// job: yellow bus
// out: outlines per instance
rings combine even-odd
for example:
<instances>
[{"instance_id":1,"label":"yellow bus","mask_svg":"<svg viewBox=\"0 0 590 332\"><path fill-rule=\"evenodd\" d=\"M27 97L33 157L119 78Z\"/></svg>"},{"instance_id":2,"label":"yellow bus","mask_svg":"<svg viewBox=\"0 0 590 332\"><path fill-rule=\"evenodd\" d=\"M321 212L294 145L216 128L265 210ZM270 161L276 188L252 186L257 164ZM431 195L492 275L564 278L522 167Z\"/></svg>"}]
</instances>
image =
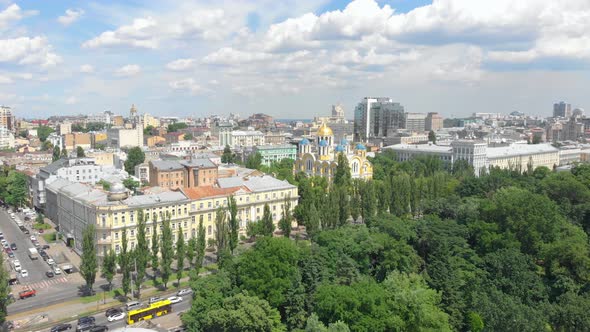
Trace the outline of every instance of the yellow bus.
<instances>
[{"instance_id":1,"label":"yellow bus","mask_svg":"<svg viewBox=\"0 0 590 332\"><path fill-rule=\"evenodd\" d=\"M132 310L128 312L128 316L127 323L130 325L134 323L139 321L151 319L157 317L170 313L172 309L170 300L164 300L152 303L149 307L140 309Z\"/></svg>"}]
</instances>

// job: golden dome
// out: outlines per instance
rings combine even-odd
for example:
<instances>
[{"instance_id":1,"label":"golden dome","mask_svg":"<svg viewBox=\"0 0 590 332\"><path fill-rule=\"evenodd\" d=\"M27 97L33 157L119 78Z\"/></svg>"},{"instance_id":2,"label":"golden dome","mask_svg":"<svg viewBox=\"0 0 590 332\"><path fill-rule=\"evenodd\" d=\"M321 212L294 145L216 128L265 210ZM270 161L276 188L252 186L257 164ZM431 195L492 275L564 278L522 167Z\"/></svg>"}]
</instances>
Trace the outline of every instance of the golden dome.
<instances>
[{"instance_id":1,"label":"golden dome","mask_svg":"<svg viewBox=\"0 0 590 332\"><path fill-rule=\"evenodd\" d=\"M322 124L320 127L317 132L317 136L322 137L329 136L333 136L333 132L331 128L330 128L324 123L322 123Z\"/></svg>"}]
</instances>

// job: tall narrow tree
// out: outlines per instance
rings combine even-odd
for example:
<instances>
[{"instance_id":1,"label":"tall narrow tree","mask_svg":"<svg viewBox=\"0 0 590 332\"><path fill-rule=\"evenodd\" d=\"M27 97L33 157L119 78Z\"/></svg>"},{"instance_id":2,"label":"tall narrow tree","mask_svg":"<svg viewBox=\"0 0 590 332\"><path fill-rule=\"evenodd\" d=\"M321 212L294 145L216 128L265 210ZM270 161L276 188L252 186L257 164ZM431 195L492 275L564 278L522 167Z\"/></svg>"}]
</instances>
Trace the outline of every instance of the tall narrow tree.
<instances>
[{"instance_id":1,"label":"tall narrow tree","mask_svg":"<svg viewBox=\"0 0 590 332\"><path fill-rule=\"evenodd\" d=\"M61 158L68 158L68 150L67 152L66 148L63 148L61 151Z\"/></svg>"},{"instance_id":2,"label":"tall narrow tree","mask_svg":"<svg viewBox=\"0 0 590 332\"><path fill-rule=\"evenodd\" d=\"M86 286L89 291L92 291L92 287L95 282L98 266L96 250L95 243L95 226L89 222L83 233L82 254L80 268L80 272L86 283Z\"/></svg>"},{"instance_id":3,"label":"tall narrow tree","mask_svg":"<svg viewBox=\"0 0 590 332\"><path fill-rule=\"evenodd\" d=\"M236 201L233 195L228 196L228 210L229 214L228 223L230 233L229 236L229 248L232 254L237 246L238 240L239 222L237 216L238 210Z\"/></svg>"},{"instance_id":4,"label":"tall narrow tree","mask_svg":"<svg viewBox=\"0 0 590 332\"><path fill-rule=\"evenodd\" d=\"M127 233L126 228L122 228L122 234L121 238L122 240L121 251L119 255L119 263L122 273L122 288L125 298L131 291L131 265L130 261L131 255L128 250L127 237Z\"/></svg>"},{"instance_id":5,"label":"tall narrow tree","mask_svg":"<svg viewBox=\"0 0 590 332\"><path fill-rule=\"evenodd\" d=\"M112 288L112 282L116 273L116 255L112 249L106 254L107 255L103 258L102 269L102 274L109 284L109 290L113 289Z\"/></svg>"},{"instance_id":6,"label":"tall narrow tree","mask_svg":"<svg viewBox=\"0 0 590 332\"><path fill-rule=\"evenodd\" d=\"M196 243L195 268L197 270L197 274L203 265L204 257L205 259L206 239L205 228L202 220L200 220L198 230Z\"/></svg>"},{"instance_id":7,"label":"tall narrow tree","mask_svg":"<svg viewBox=\"0 0 590 332\"><path fill-rule=\"evenodd\" d=\"M140 290L144 279L147 266L147 262L149 257L147 254L149 250L146 237L146 216L143 211L144 210L139 210L137 214L137 245L136 249L138 254L136 257L136 270L137 268L136 282L135 286L136 286L137 297L140 298Z\"/></svg>"},{"instance_id":8,"label":"tall narrow tree","mask_svg":"<svg viewBox=\"0 0 590 332\"><path fill-rule=\"evenodd\" d=\"M336 186L345 188L348 192L351 184L351 178L352 180L348 159L343 153L339 153L337 159L338 164L335 171L334 176L333 182Z\"/></svg>"},{"instance_id":9,"label":"tall narrow tree","mask_svg":"<svg viewBox=\"0 0 590 332\"><path fill-rule=\"evenodd\" d=\"M4 262L4 255L0 254L0 326L4 324L7 314L7 309L9 298L10 291L9 280L9 272L6 268Z\"/></svg>"},{"instance_id":10,"label":"tall narrow tree","mask_svg":"<svg viewBox=\"0 0 590 332\"><path fill-rule=\"evenodd\" d=\"M60 153L60 148L59 146L55 146L53 149L52 157L52 161L54 162L60 159L61 154Z\"/></svg>"},{"instance_id":11,"label":"tall narrow tree","mask_svg":"<svg viewBox=\"0 0 590 332\"><path fill-rule=\"evenodd\" d=\"M167 284L172 273L171 266L174 256L174 247L172 231L171 226L171 216L168 212L163 222L162 238L161 259L161 278L165 288L167 288Z\"/></svg>"},{"instance_id":12,"label":"tall narrow tree","mask_svg":"<svg viewBox=\"0 0 590 332\"><path fill-rule=\"evenodd\" d=\"M185 245L183 230L180 224L179 225L177 235L176 248L177 270L177 285L180 286L180 279L182 278L182 274L184 269L184 262L186 251L186 243Z\"/></svg>"},{"instance_id":13,"label":"tall narrow tree","mask_svg":"<svg viewBox=\"0 0 590 332\"><path fill-rule=\"evenodd\" d=\"M151 259L153 274L153 279L155 282L157 275L159 263L159 243L160 239L158 235L158 227L157 222L158 218L158 214L154 213L153 216L152 228L151 255Z\"/></svg>"},{"instance_id":14,"label":"tall narrow tree","mask_svg":"<svg viewBox=\"0 0 590 332\"><path fill-rule=\"evenodd\" d=\"M261 230L262 228L262 235L267 236L272 236L274 232L275 228L275 226L273 222L273 218L268 203L265 203L263 213L263 217L261 221L262 225Z\"/></svg>"},{"instance_id":15,"label":"tall narrow tree","mask_svg":"<svg viewBox=\"0 0 590 332\"><path fill-rule=\"evenodd\" d=\"M285 237L289 238L290 236L292 219L291 206L290 196L287 196L283 201L283 206L282 217L280 221L279 222L279 227Z\"/></svg>"},{"instance_id":16,"label":"tall narrow tree","mask_svg":"<svg viewBox=\"0 0 590 332\"><path fill-rule=\"evenodd\" d=\"M186 253L186 257L189 264L189 268L192 269L194 266L194 260L196 253L196 239L195 237L191 237L188 242L187 244Z\"/></svg>"},{"instance_id":17,"label":"tall narrow tree","mask_svg":"<svg viewBox=\"0 0 590 332\"><path fill-rule=\"evenodd\" d=\"M218 262L219 262L225 251L228 250L228 237L229 239L228 225L226 221L227 217L227 211L223 207L219 207L216 211L215 222L216 229L215 230L215 237L217 248L217 258Z\"/></svg>"}]
</instances>

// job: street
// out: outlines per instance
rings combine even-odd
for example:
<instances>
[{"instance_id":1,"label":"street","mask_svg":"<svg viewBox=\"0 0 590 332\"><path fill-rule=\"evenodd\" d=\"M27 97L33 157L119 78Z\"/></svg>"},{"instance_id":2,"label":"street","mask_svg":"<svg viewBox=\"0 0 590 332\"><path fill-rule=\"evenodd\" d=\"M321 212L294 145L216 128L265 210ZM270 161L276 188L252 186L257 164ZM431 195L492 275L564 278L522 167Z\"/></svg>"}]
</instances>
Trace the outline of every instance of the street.
<instances>
[{"instance_id":1,"label":"street","mask_svg":"<svg viewBox=\"0 0 590 332\"><path fill-rule=\"evenodd\" d=\"M184 299L182 302L172 305L173 310L170 314L157 318L151 320L154 324L158 324L158 321L163 319L170 318L169 316L174 315L178 315L183 312L189 310L191 305L192 294L183 297ZM108 322L107 318L104 312L102 312L93 316L96 318L95 325L107 325L110 331L116 328L126 327L126 319L121 320L113 322ZM77 320L72 320L74 321L66 322L72 324L72 330L74 330L77 324ZM141 322L134 324L134 326L139 325L145 326L145 322ZM50 331L50 328L47 329L42 331Z\"/></svg>"}]
</instances>

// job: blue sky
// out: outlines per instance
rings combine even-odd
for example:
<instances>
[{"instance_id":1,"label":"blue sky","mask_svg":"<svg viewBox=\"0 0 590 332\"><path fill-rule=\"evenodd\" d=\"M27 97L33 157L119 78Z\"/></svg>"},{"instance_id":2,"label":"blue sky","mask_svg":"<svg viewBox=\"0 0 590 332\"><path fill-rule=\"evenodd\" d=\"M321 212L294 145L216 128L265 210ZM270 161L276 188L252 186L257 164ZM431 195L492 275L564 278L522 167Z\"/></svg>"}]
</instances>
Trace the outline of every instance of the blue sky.
<instances>
[{"instance_id":1,"label":"blue sky","mask_svg":"<svg viewBox=\"0 0 590 332\"><path fill-rule=\"evenodd\" d=\"M27 117L100 112L106 110L126 114L131 104L136 104L141 112L159 115L203 116L213 114L264 112L280 118L311 117L329 112L331 104L342 102L348 115L352 116L354 105L365 96L389 96L399 101L411 112L440 112L445 116L466 116L473 112L510 112L516 110L531 114L549 115L553 101L567 100L577 107L590 107L590 96L586 93L590 82L590 2L583 0L488 1L456 0L417 1L405 0L377 1L373 0L337 1L320 0L168 1L0 1L0 47L6 51L0 55L0 104L12 106L18 116Z\"/></svg>"}]
</instances>

